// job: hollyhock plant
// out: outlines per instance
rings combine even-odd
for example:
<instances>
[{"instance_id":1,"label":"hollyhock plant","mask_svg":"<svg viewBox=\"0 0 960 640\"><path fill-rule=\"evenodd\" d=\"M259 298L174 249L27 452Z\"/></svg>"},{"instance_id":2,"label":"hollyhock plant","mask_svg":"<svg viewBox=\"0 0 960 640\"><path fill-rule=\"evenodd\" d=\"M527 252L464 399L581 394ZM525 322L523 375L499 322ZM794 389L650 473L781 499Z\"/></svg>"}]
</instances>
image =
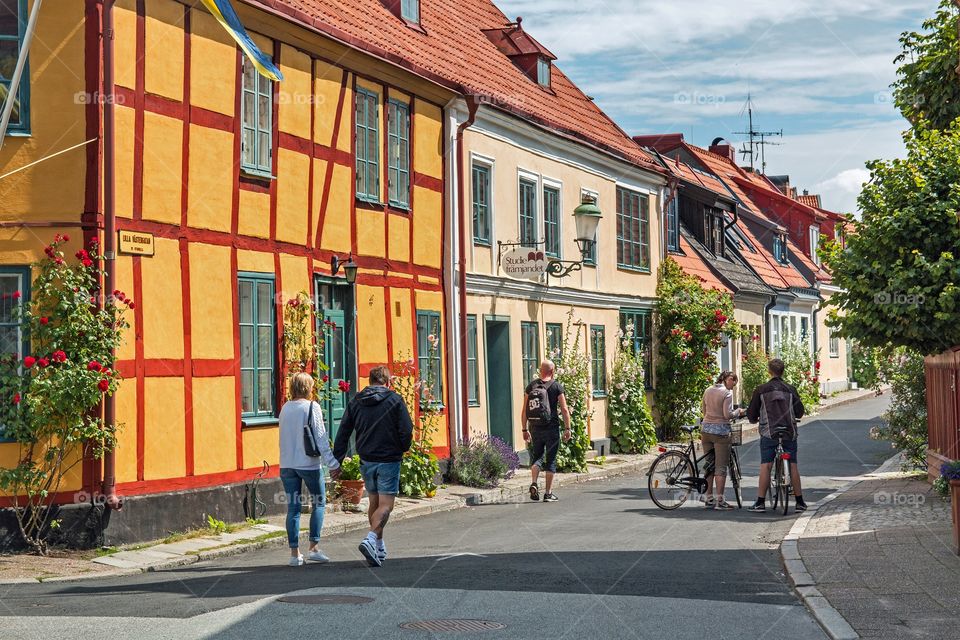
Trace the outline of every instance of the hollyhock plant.
<instances>
[{"instance_id":1,"label":"hollyhock plant","mask_svg":"<svg viewBox=\"0 0 960 640\"><path fill-rule=\"evenodd\" d=\"M0 492L9 496L19 535L33 553L45 553L47 534L55 528L54 511L47 508L61 489L62 481L85 457L75 454L81 446L96 459L115 446L115 425L103 423L99 409L105 395L115 393L122 379L112 366L114 354L128 325L124 318L124 307L112 303L99 305L103 258L97 245L78 253L77 261L66 260L62 248L69 238L58 235L44 252L45 258L34 265L29 301L18 293L10 297L20 303L12 306L12 317L36 354L25 356L21 362L9 359L0 360L0 394L15 401L0 404L0 424L4 425L4 436L16 442L21 453L16 467L0 469Z\"/></svg>"}]
</instances>

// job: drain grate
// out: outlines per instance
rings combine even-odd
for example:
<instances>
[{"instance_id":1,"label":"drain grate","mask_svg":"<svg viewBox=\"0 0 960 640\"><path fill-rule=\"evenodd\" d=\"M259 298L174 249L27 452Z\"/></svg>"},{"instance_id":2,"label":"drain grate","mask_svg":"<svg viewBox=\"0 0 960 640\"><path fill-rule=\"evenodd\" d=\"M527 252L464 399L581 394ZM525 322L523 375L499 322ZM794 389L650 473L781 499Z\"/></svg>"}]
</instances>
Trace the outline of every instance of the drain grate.
<instances>
[{"instance_id":1,"label":"drain grate","mask_svg":"<svg viewBox=\"0 0 960 640\"><path fill-rule=\"evenodd\" d=\"M374 601L373 598L349 595L307 595L305 596L286 596L278 599L279 602L298 604L317 605L356 604L366 604Z\"/></svg>"},{"instance_id":2,"label":"drain grate","mask_svg":"<svg viewBox=\"0 0 960 640\"><path fill-rule=\"evenodd\" d=\"M403 629L433 632L476 632L491 631L505 629L507 625L497 622L484 620L462 619L441 619L439 620L425 620L403 623L398 626Z\"/></svg>"}]
</instances>

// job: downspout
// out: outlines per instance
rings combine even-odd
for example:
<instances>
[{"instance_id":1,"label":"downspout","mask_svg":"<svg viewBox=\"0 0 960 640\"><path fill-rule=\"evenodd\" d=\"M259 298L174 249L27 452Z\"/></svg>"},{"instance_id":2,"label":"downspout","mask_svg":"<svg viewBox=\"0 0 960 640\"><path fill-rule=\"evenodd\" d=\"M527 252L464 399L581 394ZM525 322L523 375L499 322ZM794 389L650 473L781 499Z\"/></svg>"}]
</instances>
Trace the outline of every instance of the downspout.
<instances>
[{"instance_id":1,"label":"downspout","mask_svg":"<svg viewBox=\"0 0 960 640\"><path fill-rule=\"evenodd\" d=\"M103 56L103 94L106 98L103 104L103 194L104 218L105 293L116 290L115 175L115 160L114 145L115 137L114 114L114 37L113 10L114 0L105 0L102 20ZM116 461L114 448L110 448L104 453L103 466L103 477L101 489L107 509L122 509L122 499L116 493ZM104 402L104 422L112 429L116 421L116 408L114 395L108 395ZM111 361L115 360L115 352L111 350Z\"/></svg>"},{"instance_id":2,"label":"downspout","mask_svg":"<svg viewBox=\"0 0 960 640\"><path fill-rule=\"evenodd\" d=\"M460 312L459 316L460 374L462 382L461 405L461 438L466 441L469 437L469 406L467 386L468 374L467 357L467 322L466 313L467 305L466 282L466 248L465 233L466 225L465 202L464 153L464 131L474 124L480 103L477 97L467 94L466 99L468 118L458 126L455 141L457 174L459 178L456 183L457 193L458 225L459 233L456 239L458 248L457 265L457 282Z\"/></svg>"}]
</instances>

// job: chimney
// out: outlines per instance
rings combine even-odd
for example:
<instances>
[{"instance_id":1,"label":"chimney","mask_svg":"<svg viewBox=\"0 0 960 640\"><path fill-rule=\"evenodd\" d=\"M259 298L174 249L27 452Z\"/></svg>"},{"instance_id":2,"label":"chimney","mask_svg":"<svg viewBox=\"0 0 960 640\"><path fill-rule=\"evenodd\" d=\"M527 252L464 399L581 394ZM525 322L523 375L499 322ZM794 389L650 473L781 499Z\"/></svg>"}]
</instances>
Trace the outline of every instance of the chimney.
<instances>
[{"instance_id":1,"label":"chimney","mask_svg":"<svg viewBox=\"0 0 960 640\"><path fill-rule=\"evenodd\" d=\"M736 163L736 149L721 137L717 137L711 144L708 150L713 153L728 158L731 162Z\"/></svg>"},{"instance_id":2,"label":"chimney","mask_svg":"<svg viewBox=\"0 0 960 640\"><path fill-rule=\"evenodd\" d=\"M803 191L803 195L805 196L809 196L809 191L808 189L804 189Z\"/></svg>"}]
</instances>

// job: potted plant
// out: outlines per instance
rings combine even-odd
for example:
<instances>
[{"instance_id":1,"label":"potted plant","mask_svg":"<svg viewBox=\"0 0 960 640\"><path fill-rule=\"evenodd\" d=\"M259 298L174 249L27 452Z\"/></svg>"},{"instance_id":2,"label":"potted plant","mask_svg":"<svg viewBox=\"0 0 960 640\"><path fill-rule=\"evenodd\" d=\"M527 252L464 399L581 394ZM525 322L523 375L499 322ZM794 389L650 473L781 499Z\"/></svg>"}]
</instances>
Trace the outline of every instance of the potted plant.
<instances>
[{"instance_id":1,"label":"potted plant","mask_svg":"<svg viewBox=\"0 0 960 640\"><path fill-rule=\"evenodd\" d=\"M949 482L950 487L953 527L953 534L955 551L960 555L960 461L953 461L955 462L946 463L941 466L941 478Z\"/></svg>"},{"instance_id":2,"label":"potted plant","mask_svg":"<svg viewBox=\"0 0 960 640\"><path fill-rule=\"evenodd\" d=\"M341 491L340 496L344 503L359 504L363 496L364 490L364 482L362 479L360 471L360 458L358 454L353 456L345 458L341 464L341 474L338 480Z\"/></svg>"}]
</instances>

